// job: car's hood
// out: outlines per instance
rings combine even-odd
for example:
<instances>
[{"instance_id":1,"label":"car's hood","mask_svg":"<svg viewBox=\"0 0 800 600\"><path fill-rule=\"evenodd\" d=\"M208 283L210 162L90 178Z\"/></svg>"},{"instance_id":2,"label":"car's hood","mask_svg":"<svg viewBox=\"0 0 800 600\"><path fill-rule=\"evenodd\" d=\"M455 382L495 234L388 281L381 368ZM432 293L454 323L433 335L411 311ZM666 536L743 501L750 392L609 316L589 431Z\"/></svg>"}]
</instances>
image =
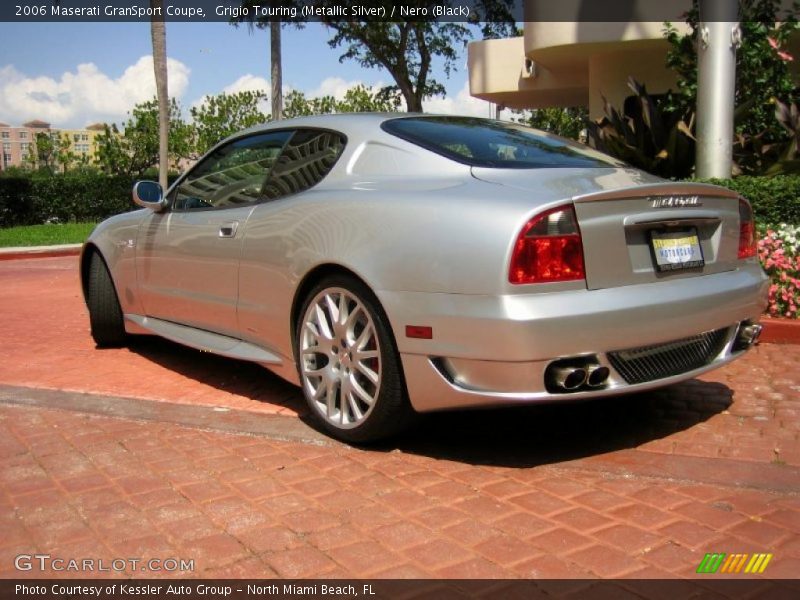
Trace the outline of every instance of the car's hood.
<instances>
[{"instance_id":1,"label":"car's hood","mask_svg":"<svg viewBox=\"0 0 800 600\"><path fill-rule=\"evenodd\" d=\"M624 188L651 183L660 183L664 180L633 168L574 168L504 169L472 167L472 177L486 182L500 184L513 188L533 192L540 200L569 198L595 192Z\"/></svg>"}]
</instances>

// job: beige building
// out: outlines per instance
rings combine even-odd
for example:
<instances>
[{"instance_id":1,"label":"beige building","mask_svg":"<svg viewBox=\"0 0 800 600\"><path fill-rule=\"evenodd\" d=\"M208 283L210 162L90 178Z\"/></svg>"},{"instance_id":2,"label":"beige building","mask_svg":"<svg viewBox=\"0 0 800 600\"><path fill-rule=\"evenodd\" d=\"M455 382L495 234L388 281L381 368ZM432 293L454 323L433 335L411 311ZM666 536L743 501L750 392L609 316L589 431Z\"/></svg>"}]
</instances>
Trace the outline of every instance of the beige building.
<instances>
[{"instance_id":1,"label":"beige building","mask_svg":"<svg viewBox=\"0 0 800 600\"><path fill-rule=\"evenodd\" d=\"M32 147L32 143L35 138L36 133L43 131L49 132L49 124L38 121L32 121L20 127L13 127L8 124L0 122L0 143L2 143L2 160L0 160L0 170L4 170L12 166L22 166Z\"/></svg>"},{"instance_id":2,"label":"beige building","mask_svg":"<svg viewBox=\"0 0 800 600\"><path fill-rule=\"evenodd\" d=\"M524 4L524 36L470 43L468 50L470 92L474 96L508 108L588 107L591 119L604 116L603 96L607 98L612 106L620 109L631 92L627 86L629 76L645 84L649 93L658 94L676 88L677 76L664 65L669 44L664 37L664 21L592 22L580 21L584 0L528 0ZM691 6L690 0L676 0L668 6L679 15ZM545 21L554 9L560 17L574 13L575 21ZM679 17L672 22L679 32L687 32L688 28ZM634 0L631 4L633 11L642 0Z\"/></svg>"},{"instance_id":3,"label":"beige building","mask_svg":"<svg viewBox=\"0 0 800 600\"><path fill-rule=\"evenodd\" d=\"M94 161L97 145L97 137L104 132L104 124L92 124L83 129L62 129L52 128L50 123L39 120L32 120L19 127L0 122L0 143L2 143L2 154L0 162L0 170L5 170L10 167L18 167L30 165L29 155L33 150L36 137L38 133L45 133L53 138L66 139L70 144L69 149L78 159L82 158L90 162Z\"/></svg>"}]
</instances>

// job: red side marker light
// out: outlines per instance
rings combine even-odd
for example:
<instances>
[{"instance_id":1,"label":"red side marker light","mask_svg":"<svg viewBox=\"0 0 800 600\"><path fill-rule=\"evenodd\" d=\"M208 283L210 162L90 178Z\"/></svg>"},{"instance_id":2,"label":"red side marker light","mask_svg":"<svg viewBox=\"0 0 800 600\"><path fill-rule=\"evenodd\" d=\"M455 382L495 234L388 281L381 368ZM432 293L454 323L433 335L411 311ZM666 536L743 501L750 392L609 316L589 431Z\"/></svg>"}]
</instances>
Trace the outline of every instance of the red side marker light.
<instances>
[{"instance_id":1,"label":"red side marker light","mask_svg":"<svg viewBox=\"0 0 800 600\"><path fill-rule=\"evenodd\" d=\"M408 338L428 339L432 339L433 335L431 326L425 326L407 325L405 331Z\"/></svg>"}]
</instances>

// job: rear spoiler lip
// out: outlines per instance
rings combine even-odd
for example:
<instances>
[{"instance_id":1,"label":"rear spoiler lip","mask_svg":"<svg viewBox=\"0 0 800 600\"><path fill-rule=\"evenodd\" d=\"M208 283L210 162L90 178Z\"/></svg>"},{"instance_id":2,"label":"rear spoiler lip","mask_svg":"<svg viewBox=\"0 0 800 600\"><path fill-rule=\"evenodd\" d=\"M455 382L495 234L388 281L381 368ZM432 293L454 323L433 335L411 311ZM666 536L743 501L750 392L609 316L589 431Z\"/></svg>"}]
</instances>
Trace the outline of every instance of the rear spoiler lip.
<instances>
[{"instance_id":1,"label":"rear spoiler lip","mask_svg":"<svg viewBox=\"0 0 800 600\"><path fill-rule=\"evenodd\" d=\"M577 203L617 199L662 197L669 196L686 196L719 197L737 199L741 197L739 193L717 185L702 183L689 183L668 182L638 185L610 190L606 190L573 196L571 200Z\"/></svg>"}]
</instances>

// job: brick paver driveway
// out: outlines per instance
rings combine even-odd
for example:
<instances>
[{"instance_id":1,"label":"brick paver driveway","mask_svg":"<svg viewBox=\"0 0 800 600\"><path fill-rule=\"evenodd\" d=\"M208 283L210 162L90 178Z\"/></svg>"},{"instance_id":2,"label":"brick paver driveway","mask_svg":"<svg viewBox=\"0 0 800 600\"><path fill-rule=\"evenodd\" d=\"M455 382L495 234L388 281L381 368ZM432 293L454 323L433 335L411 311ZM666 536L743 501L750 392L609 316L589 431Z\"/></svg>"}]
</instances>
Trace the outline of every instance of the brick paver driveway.
<instances>
[{"instance_id":1,"label":"brick paver driveway","mask_svg":"<svg viewBox=\"0 0 800 600\"><path fill-rule=\"evenodd\" d=\"M356 449L332 443L302 424L302 405L297 390L258 367L214 357L155 339L141 339L129 349L99 351L93 347L79 290L75 257L0 262L0 545L0 577L77 576L52 570L14 571L14 556L39 552L65 558L187 558L196 561L190 576L311 577L657 577L692 576L705 552L775 554L764 576L795 578L800 571L800 424L800 347L761 345L740 361L703 378L651 394L586 403L485 412L453 413L423 418L413 432L387 447ZM148 574L126 568L125 576Z\"/></svg>"}]
</instances>

